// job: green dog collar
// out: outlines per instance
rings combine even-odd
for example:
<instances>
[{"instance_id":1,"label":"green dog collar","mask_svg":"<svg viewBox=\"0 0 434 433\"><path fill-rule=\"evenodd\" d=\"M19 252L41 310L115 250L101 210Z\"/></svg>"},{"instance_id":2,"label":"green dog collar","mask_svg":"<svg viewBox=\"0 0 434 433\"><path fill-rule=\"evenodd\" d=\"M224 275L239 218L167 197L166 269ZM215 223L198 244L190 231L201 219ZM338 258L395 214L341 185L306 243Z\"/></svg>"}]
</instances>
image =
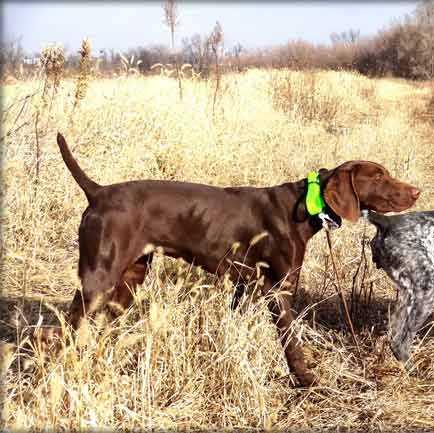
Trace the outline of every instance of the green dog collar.
<instances>
[{"instance_id":1,"label":"green dog collar","mask_svg":"<svg viewBox=\"0 0 434 433\"><path fill-rule=\"evenodd\" d=\"M320 214L323 210L325 206L324 200L322 196L321 191L319 176L317 172L309 172L307 178L308 186L306 198L306 205L308 213L312 216Z\"/></svg>"}]
</instances>

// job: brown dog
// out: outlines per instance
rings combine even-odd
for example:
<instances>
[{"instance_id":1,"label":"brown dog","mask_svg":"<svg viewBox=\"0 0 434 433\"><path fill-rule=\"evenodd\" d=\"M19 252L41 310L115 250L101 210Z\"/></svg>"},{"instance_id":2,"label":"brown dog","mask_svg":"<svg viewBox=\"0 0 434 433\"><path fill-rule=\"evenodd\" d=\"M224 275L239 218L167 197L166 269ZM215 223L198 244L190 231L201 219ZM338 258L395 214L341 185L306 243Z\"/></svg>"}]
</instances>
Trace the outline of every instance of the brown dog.
<instances>
[{"instance_id":1,"label":"brown dog","mask_svg":"<svg viewBox=\"0 0 434 433\"><path fill-rule=\"evenodd\" d=\"M58 133L57 140L64 161L76 181L86 194L89 204L83 215L79 229L79 274L82 284L82 291L77 291L71 305L69 320L73 327L77 328L82 317L93 312L96 297L102 298L100 305L112 300L128 307L132 299L131 290L143 282L152 260L152 253L144 254L144 247L150 244L164 249L164 254L199 265L209 272L221 275L228 271L233 280L239 281L232 305L236 308L243 292L243 283L248 282L254 273L257 262L266 262L262 291L264 295L270 294L269 307L281 338L289 368L303 385L308 386L314 381L314 376L305 366L302 349L287 331L293 319L288 291L278 290L284 282L286 287L296 284L308 240L323 227L319 218L309 216L305 208L306 179L267 188L242 187L224 188L182 182L153 180L133 181L101 187L86 176L70 152L62 135ZM329 216L340 224L340 217L356 222L362 209L371 209L381 213L402 211L413 205L420 193L418 189L392 178L381 164L363 161L349 161L332 170L320 170L320 181ZM250 241L256 236L265 232L266 236L256 243ZM231 248L236 242L240 245L236 251ZM230 254L231 264L226 259ZM243 263L239 267L233 263Z\"/></svg>"}]
</instances>

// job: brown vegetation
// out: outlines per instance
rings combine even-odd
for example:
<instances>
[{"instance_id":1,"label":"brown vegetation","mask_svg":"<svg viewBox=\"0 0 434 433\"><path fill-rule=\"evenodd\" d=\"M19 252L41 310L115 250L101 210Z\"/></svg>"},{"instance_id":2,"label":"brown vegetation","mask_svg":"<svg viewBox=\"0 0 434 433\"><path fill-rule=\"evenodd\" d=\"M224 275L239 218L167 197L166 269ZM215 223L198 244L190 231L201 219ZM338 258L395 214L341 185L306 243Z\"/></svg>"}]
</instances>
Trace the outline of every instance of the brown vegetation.
<instances>
[{"instance_id":1,"label":"brown vegetation","mask_svg":"<svg viewBox=\"0 0 434 433\"><path fill-rule=\"evenodd\" d=\"M136 297L135 305L110 326L104 315L80 330L74 342L57 354L29 350L24 341L36 324L59 323L50 306L62 311L77 287L77 226L87 201L63 165L55 141L57 130L66 133L82 166L91 177L103 184L132 179L152 178L196 181L220 185L272 185L305 177L309 170L335 166L348 159L370 159L385 165L394 176L423 188L416 209L434 208L434 186L432 151L433 123L414 114L431 110L432 89L401 80L369 79L356 73L325 71L308 72L251 70L246 73L222 75L218 107L213 116L214 85L206 81L184 78L182 102L178 96L178 81L163 74L153 76L125 75L115 79L92 79L82 102L76 108L73 125L68 123L74 102L75 80L61 80L49 115L41 111L41 118L51 118L41 129L38 193L34 194L35 113L40 109L41 81L29 81L5 87L2 148L3 166L2 347L3 426L12 429L145 429L208 430L237 429L285 430L428 431L434 427L434 382L432 322L420 332L409 373L402 369L388 349L386 336L388 311L393 305L396 291L388 278L372 266L368 250L362 255L361 244L374 233L372 226L346 224L332 235L338 273L349 304L361 354L346 329L335 290L336 280L324 235L320 233L310 242L298 290L294 297L294 308L300 315L292 330L304 341L309 362L322 381L310 390L296 390L286 369L275 331L263 300L247 301L243 313L229 311L233 285L179 261L159 257Z\"/></svg>"}]
</instances>

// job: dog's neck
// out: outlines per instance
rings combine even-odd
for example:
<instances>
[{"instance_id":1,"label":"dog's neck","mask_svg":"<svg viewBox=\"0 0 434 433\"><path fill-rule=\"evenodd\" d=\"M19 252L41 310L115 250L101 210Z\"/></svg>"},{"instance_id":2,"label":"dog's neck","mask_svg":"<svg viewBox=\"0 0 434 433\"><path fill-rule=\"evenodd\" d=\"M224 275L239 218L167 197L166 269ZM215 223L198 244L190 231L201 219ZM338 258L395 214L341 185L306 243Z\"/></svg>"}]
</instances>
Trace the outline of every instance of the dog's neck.
<instances>
[{"instance_id":1,"label":"dog's neck","mask_svg":"<svg viewBox=\"0 0 434 433\"><path fill-rule=\"evenodd\" d=\"M288 210L290 219L296 222L296 226L300 235L304 242L306 242L319 231L323 228L323 224L318 215L312 216L308 213L306 204L307 182L306 178L295 182L287 183L280 186L288 195L288 203L294 203ZM319 176L322 190L333 172L332 170L320 170ZM324 212L334 221L339 225L341 224L341 218L333 212L333 210L326 204Z\"/></svg>"},{"instance_id":2,"label":"dog's neck","mask_svg":"<svg viewBox=\"0 0 434 433\"><path fill-rule=\"evenodd\" d=\"M307 211L305 197L306 199L306 178L297 182L285 183L275 187L279 198L279 202L284 206L288 221L292 223L287 225L290 231L296 230L296 234L290 232L290 236L298 236L302 242L306 244L308 240L322 228L321 223L309 215Z\"/></svg>"}]
</instances>

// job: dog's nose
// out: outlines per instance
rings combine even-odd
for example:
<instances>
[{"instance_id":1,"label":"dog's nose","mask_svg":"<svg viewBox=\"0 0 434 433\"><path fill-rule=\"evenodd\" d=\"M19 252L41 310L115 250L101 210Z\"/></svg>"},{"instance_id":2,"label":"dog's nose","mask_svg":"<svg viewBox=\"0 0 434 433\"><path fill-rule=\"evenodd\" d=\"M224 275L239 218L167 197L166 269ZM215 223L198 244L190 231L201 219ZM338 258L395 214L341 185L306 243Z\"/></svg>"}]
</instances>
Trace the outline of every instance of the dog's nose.
<instances>
[{"instance_id":1,"label":"dog's nose","mask_svg":"<svg viewBox=\"0 0 434 433\"><path fill-rule=\"evenodd\" d=\"M420 195L421 191L419 189L412 187L411 190L411 196L415 199L417 199Z\"/></svg>"}]
</instances>

